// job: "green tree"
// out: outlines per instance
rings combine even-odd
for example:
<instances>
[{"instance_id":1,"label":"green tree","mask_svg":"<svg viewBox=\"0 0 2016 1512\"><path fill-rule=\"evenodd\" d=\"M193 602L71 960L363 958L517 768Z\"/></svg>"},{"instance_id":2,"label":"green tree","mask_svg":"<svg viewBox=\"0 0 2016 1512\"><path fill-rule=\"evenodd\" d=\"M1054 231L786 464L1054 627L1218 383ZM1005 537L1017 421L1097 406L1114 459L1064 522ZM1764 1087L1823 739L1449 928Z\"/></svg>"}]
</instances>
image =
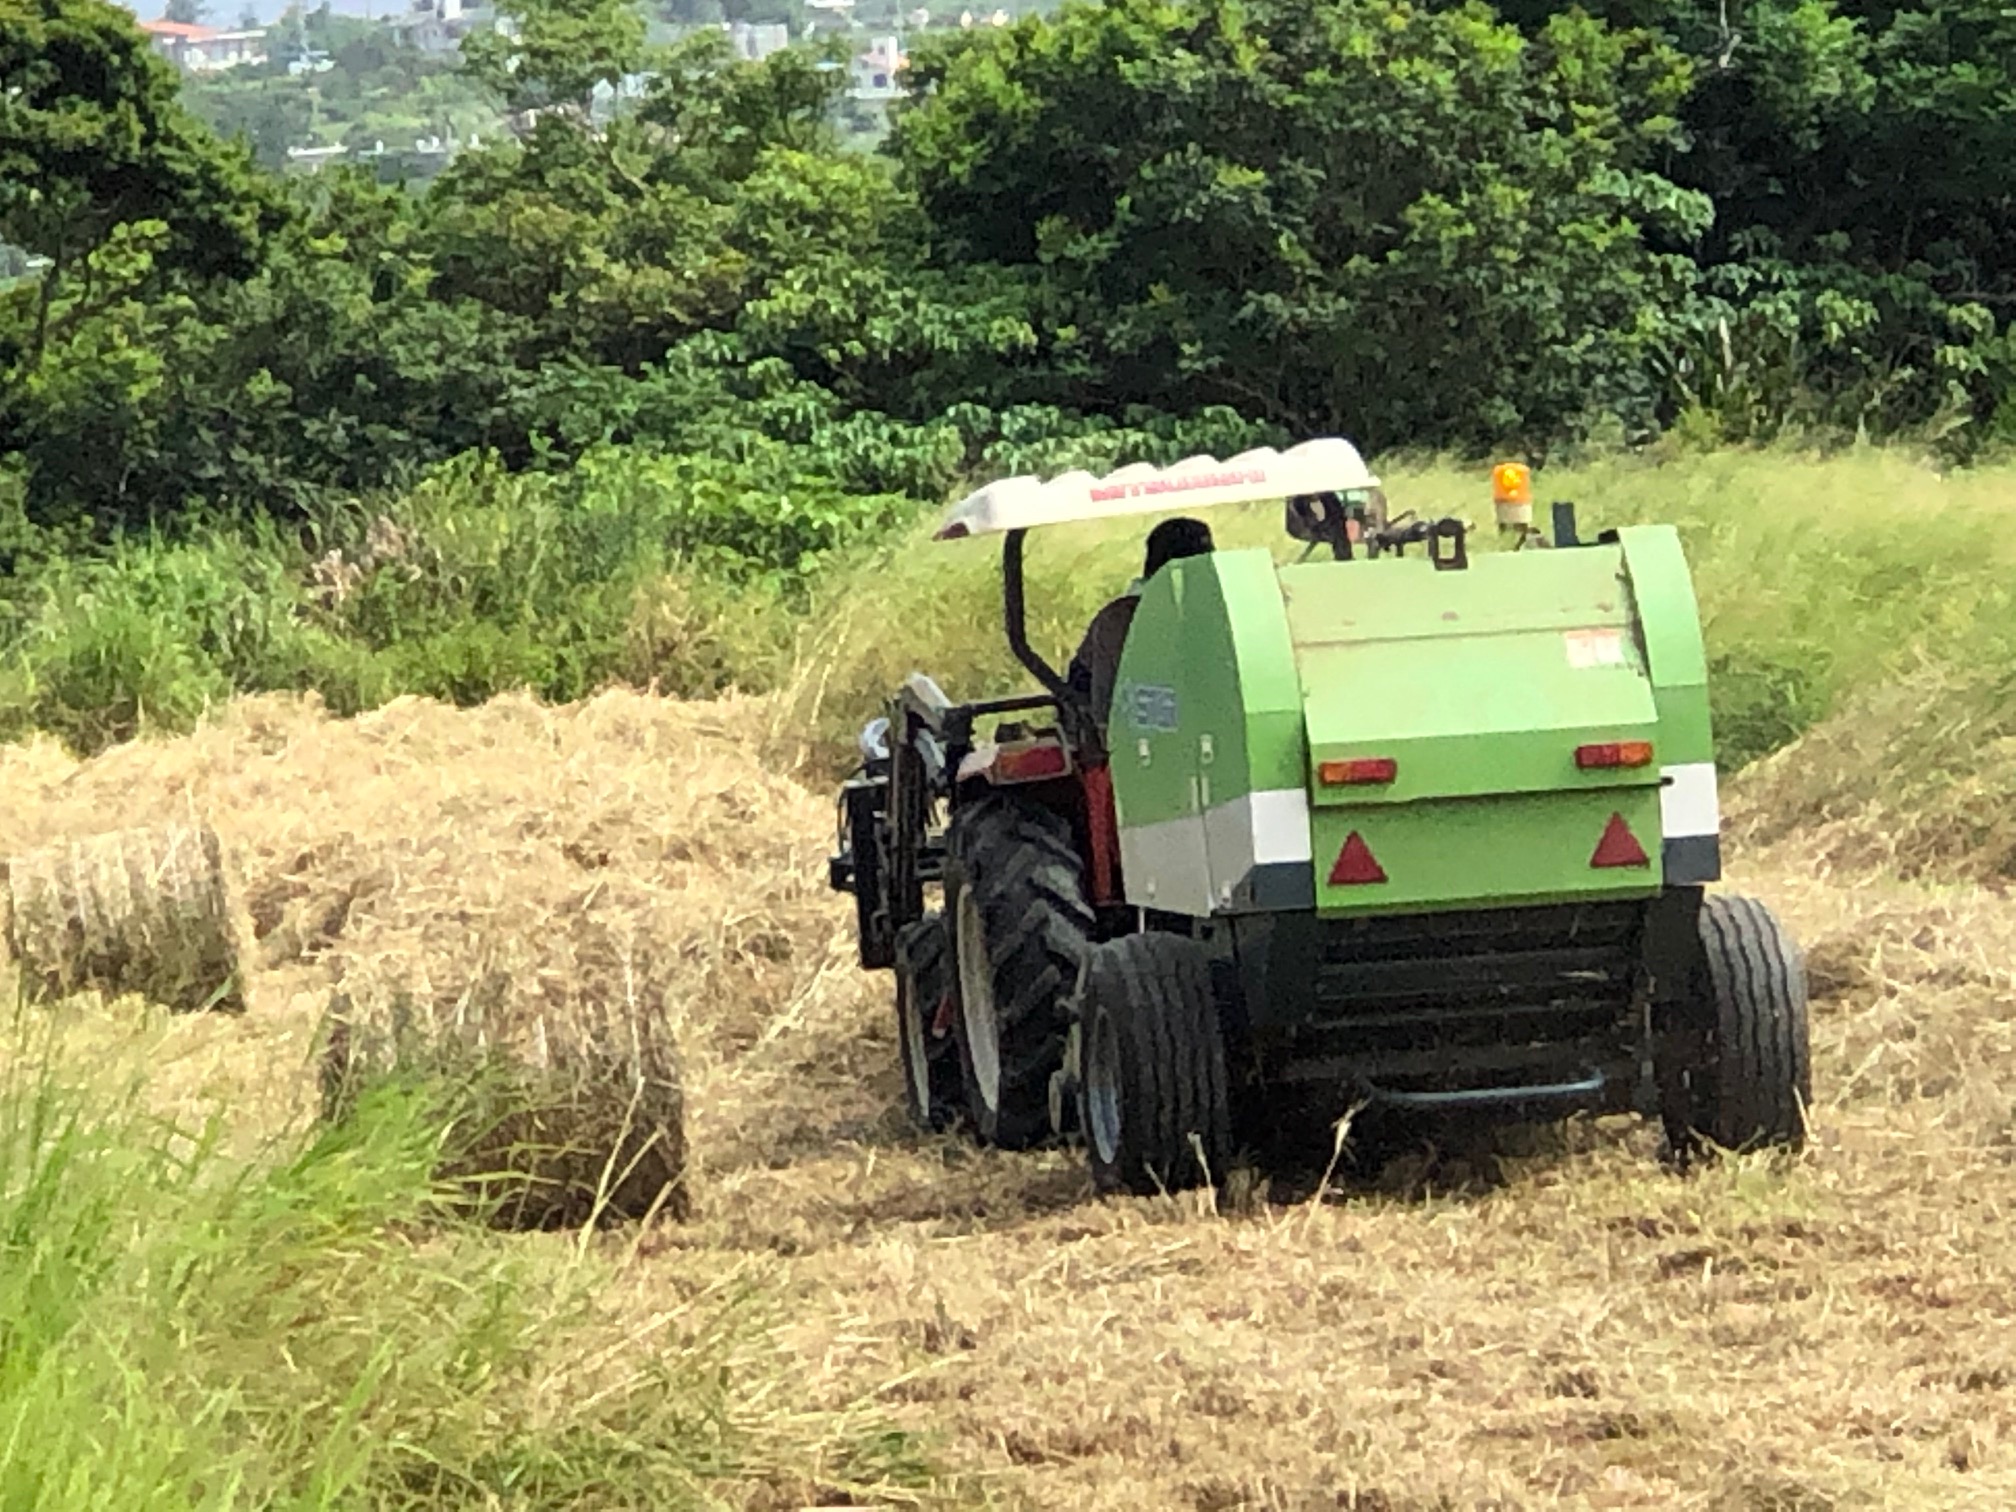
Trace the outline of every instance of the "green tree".
<instances>
[{"instance_id":1,"label":"green tree","mask_svg":"<svg viewBox=\"0 0 2016 1512\"><path fill-rule=\"evenodd\" d=\"M1540 442L1620 416L1638 430L1652 426L1659 396L1646 362L1675 337L1668 315L1690 298L1692 263L1648 246L1648 227L1684 239L1706 227L1712 207L1654 171L1655 155L1675 148L1689 70L1670 46L1575 15L1556 15L1530 40L1476 4L1438 15L1397 0L1117 0L921 48L891 144L930 219L942 262L1042 270L1049 301L1048 360L1099 408L1226 405L1297 431L1343 429L1371 444Z\"/></svg>"},{"instance_id":2,"label":"green tree","mask_svg":"<svg viewBox=\"0 0 2016 1512\"><path fill-rule=\"evenodd\" d=\"M167 0L163 19L182 25L202 25L208 8L203 0Z\"/></svg>"},{"instance_id":3,"label":"green tree","mask_svg":"<svg viewBox=\"0 0 2016 1512\"><path fill-rule=\"evenodd\" d=\"M189 90L190 103L221 136L245 140L261 167L278 174L288 166L287 148L307 140L316 121L318 95L287 78L258 77L207 80Z\"/></svg>"},{"instance_id":4,"label":"green tree","mask_svg":"<svg viewBox=\"0 0 2016 1512\"><path fill-rule=\"evenodd\" d=\"M437 298L425 256L412 245L416 208L407 195L338 169L299 185L303 213L268 245L262 266L248 279L218 281L174 298L101 299L74 312L61 304L49 352L16 389L15 447L29 465L30 507L46 520L87 509L106 521L169 516L191 504L293 519L459 451L493 445L524 461L529 380L517 363L527 333L507 315L471 302ZM100 284L146 288L146 262L168 239L159 224L126 229L96 256Z\"/></svg>"},{"instance_id":5,"label":"green tree","mask_svg":"<svg viewBox=\"0 0 2016 1512\"><path fill-rule=\"evenodd\" d=\"M1591 9L1615 23L1654 29L1693 60L1696 82L1680 111L1685 136L1664 161L1671 179L1714 200L1716 217L1697 239L1675 245L1701 261L1711 296L1678 374L1682 389L1738 435L1766 433L1789 420L1884 432L1919 426L1963 427L1962 444L2001 411L2016 384L2016 253L2007 234L2016 211L2016 17L1993 0L1596 0ZM1553 0L1504 0L1503 12L1534 37L1552 22Z\"/></svg>"},{"instance_id":6,"label":"green tree","mask_svg":"<svg viewBox=\"0 0 2016 1512\"><path fill-rule=\"evenodd\" d=\"M864 258L880 256L852 239L860 173L887 182L879 170L833 158L829 114L836 84L811 61L790 53L750 65L735 61L720 34L701 34L665 51L645 99L593 137L564 120L543 119L525 141L463 155L428 195L428 220L443 291L474 298L537 323L543 355L565 354L634 371L694 332L732 327L739 311L793 258L845 243ZM738 208L777 153L803 154L808 176L778 199L761 232L738 224ZM787 255L761 238L784 238L796 249Z\"/></svg>"},{"instance_id":7,"label":"green tree","mask_svg":"<svg viewBox=\"0 0 2016 1512\"><path fill-rule=\"evenodd\" d=\"M589 118L597 84L613 85L644 68L646 23L634 0L499 0L500 27L471 34L461 48L471 74L498 93L513 111L568 107L584 122Z\"/></svg>"},{"instance_id":8,"label":"green tree","mask_svg":"<svg viewBox=\"0 0 2016 1512\"><path fill-rule=\"evenodd\" d=\"M254 267L261 238L279 222L278 200L257 181L243 152L223 145L180 107L173 70L154 54L128 12L103 0L0 0L0 138L0 237L51 259L27 329L0 310L0 375L20 360L34 361L48 335L51 310L72 274L83 274L82 309L95 297L124 298L131 290L96 283L90 256L120 226L159 222L166 238L146 262L147 277L181 272L199 276L242 275Z\"/></svg>"}]
</instances>

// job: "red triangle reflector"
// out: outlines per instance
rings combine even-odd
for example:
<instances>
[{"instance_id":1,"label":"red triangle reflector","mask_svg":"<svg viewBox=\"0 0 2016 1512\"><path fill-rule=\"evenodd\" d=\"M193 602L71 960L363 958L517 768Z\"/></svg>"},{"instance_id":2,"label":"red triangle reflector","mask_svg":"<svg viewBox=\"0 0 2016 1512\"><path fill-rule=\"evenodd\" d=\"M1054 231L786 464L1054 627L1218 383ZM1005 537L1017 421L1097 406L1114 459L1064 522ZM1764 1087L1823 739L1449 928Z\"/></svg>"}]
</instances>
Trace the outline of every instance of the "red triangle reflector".
<instances>
[{"instance_id":1,"label":"red triangle reflector","mask_svg":"<svg viewBox=\"0 0 2016 1512\"><path fill-rule=\"evenodd\" d=\"M1649 865L1649 857L1640 843L1632 833L1621 814L1613 812L1603 835L1590 859L1590 867L1597 868L1639 867Z\"/></svg>"},{"instance_id":2,"label":"red triangle reflector","mask_svg":"<svg viewBox=\"0 0 2016 1512\"><path fill-rule=\"evenodd\" d=\"M1384 883L1388 880L1387 875L1373 856L1359 832L1353 831L1346 840L1329 875L1329 883L1333 886Z\"/></svg>"}]
</instances>

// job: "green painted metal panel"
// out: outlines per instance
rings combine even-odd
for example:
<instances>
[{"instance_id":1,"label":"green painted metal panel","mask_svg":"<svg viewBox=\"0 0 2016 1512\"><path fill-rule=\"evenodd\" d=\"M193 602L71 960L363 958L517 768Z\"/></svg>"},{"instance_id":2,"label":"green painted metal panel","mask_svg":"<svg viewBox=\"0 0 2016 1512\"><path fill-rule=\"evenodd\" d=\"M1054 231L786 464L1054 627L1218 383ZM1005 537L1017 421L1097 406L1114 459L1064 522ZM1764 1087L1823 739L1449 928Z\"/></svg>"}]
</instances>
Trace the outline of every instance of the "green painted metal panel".
<instances>
[{"instance_id":1,"label":"green painted metal panel","mask_svg":"<svg viewBox=\"0 0 2016 1512\"><path fill-rule=\"evenodd\" d=\"M1245 691L1225 591L1225 565L1211 557L1172 563L1172 575L1182 578L1184 606L1180 627L1181 660L1178 668L1179 716L1185 734L1190 738L1198 777L1198 803L1203 810L1249 791L1244 711ZM1151 624L1146 634L1157 635L1161 627Z\"/></svg>"},{"instance_id":2,"label":"green painted metal panel","mask_svg":"<svg viewBox=\"0 0 2016 1512\"><path fill-rule=\"evenodd\" d=\"M1658 711L1634 624L1620 550L1597 548L1480 556L1465 571L1438 571L1424 560L1296 566L1280 572L1305 700L1311 769L1325 761L1361 757L1391 757L1399 766L1396 781L1382 787L1311 787L1316 804L1358 806L1529 792L1647 787L1658 784ZM1585 772L1574 761L1578 745L1625 740L1654 742L1654 766Z\"/></svg>"},{"instance_id":3,"label":"green painted metal panel","mask_svg":"<svg viewBox=\"0 0 2016 1512\"><path fill-rule=\"evenodd\" d=\"M1271 554L1263 549L1225 552L1172 564L1145 586L1121 660L1108 736L1121 837L1125 894L1130 902L1199 916L1251 903L1250 879L1257 866L1281 861L1284 844L1299 874L1306 874L1308 851L1302 692Z\"/></svg>"},{"instance_id":4,"label":"green painted metal panel","mask_svg":"<svg viewBox=\"0 0 2016 1512\"><path fill-rule=\"evenodd\" d=\"M1156 823L1243 796L1255 788L1306 786L1302 690L1271 556L1263 549L1224 552L1172 564L1144 587L1120 664L1109 731L1117 803L1123 825Z\"/></svg>"},{"instance_id":5,"label":"green painted metal panel","mask_svg":"<svg viewBox=\"0 0 2016 1512\"><path fill-rule=\"evenodd\" d=\"M1241 696L1248 784L1254 790L1301 788L1307 781L1303 691L1279 577L1269 551L1257 549L1217 553L1210 561L1223 590ZM1220 797L1235 797L1234 789L1222 779L1213 785Z\"/></svg>"},{"instance_id":6,"label":"green painted metal panel","mask_svg":"<svg viewBox=\"0 0 2016 1512\"><path fill-rule=\"evenodd\" d=\"M1198 769L1198 691L1184 678L1193 645L1210 639L1210 625L1224 626L1224 614L1216 602L1216 581L1197 581L1171 563L1143 587L1117 673L1107 731L1113 774L1113 799L1121 833L1121 882L1129 903L1195 915L1211 912L1212 865L1204 834L1204 785ZM1230 660L1230 644L1217 661Z\"/></svg>"},{"instance_id":7,"label":"green painted metal panel","mask_svg":"<svg viewBox=\"0 0 2016 1512\"><path fill-rule=\"evenodd\" d=\"M1622 549L1618 545L1473 555L1466 570L1439 571L1422 557L1352 562L1314 561L1283 566L1278 572L1297 646L1332 642L1379 643L1442 635L1463 637L1504 629L1571 629L1595 625L1626 626L1631 616Z\"/></svg>"},{"instance_id":8,"label":"green painted metal panel","mask_svg":"<svg viewBox=\"0 0 2016 1512\"><path fill-rule=\"evenodd\" d=\"M1679 535L1670 525L1629 527L1619 532L1620 548L1626 562L1649 674L1661 714L1661 760L1672 763L1713 761L1713 740L1709 709L1707 658L1697 599Z\"/></svg>"},{"instance_id":9,"label":"green painted metal panel","mask_svg":"<svg viewBox=\"0 0 2016 1512\"><path fill-rule=\"evenodd\" d=\"M1183 592L1186 575L1179 567L1163 571L1143 587L1117 673L1108 733L1117 811L1122 826L1156 824L1201 814L1197 782L1195 717L1198 699L1184 676L1192 642L1204 638L1196 625L1185 625L1185 608L1195 596Z\"/></svg>"},{"instance_id":10,"label":"green painted metal panel","mask_svg":"<svg viewBox=\"0 0 2016 1512\"><path fill-rule=\"evenodd\" d=\"M1667 525L1629 527L1619 531L1619 549L1625 561L1641 624L1653 681L1663 686L1706 685L1707 661L1697 601L1678 532Z\"/></svg>"},{"instance_id":11,"label":"green painted metal panel","mask_svg":"<svg viewBox=\"0 0 2016 1512\"><path fill-rule=\"evenodd\" d=\"M1652 896L1661 884L1657 788L1639 788L1604 794L1530 794L1458 799L1364 810L1320 809L1312 819L1318 911L1326 916ZM1590 861L1614 814L1620 814L1650 858L1648 866L1636 869L1594 868ZM1388 878L1384 883L1330 886L1329 873L1353 832L1358 833Z\"/></svg>"},{"instance_id":12,"label":"green painted metal panel","mask_svg":"<svg viewBox=\"0 0 2016 1512\"><path fill-rule=\"evenodd\" d=\"M1276 569L1267 550L1231 551L1173 564L1145 585L1119 670L1109 733L1129 901L1191 914L1265 905L1242 877L1309 877L1318 912L1355 914L1652 895L1661 885L1661 814L1673 801L1673 768L1707 760L1706 663L1690 577L1673 531L1625 531L1616 545L1474 556L1465 571L1437 571L1426 559L1304 563ZM1399 776L1383 788L1325 787L1316 780L1321 761L1365 756L1394 758ZM1326 879L1347 835L1360 832L1387 873L1385 884L1332 888ZM1655 760L1641 769L1582 771L1574 762L1580 744L1648 739ZM1590 859L1613 813L1623 817L1650 859L1643 869L1595 869ZM1693 778L1691 809L1712 808L1712 768L1704 790Z\"/></svg>"}]
</instances>

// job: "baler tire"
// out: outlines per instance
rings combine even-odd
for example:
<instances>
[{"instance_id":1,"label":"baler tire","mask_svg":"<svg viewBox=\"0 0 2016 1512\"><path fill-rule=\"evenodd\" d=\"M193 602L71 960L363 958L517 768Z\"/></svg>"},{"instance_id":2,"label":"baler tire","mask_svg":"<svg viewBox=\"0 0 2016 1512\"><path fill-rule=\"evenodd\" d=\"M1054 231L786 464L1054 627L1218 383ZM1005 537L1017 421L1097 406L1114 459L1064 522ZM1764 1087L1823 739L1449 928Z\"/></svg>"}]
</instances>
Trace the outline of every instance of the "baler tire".
<instances>
[{"instance_id":1,"label":"baler tire","mask_svg":"<svg viewBox=\"0 0 2016 1512\"><path fill-rule=\"evenodd\" d=\"M1144 1195L1185 1190L1223 1180L1233 1151L1231 1100L1227 1060L1209 951L1197 941L1165 932L1123 936L1097 947L1087 964L1077 1007L1080 1019L1079 1123L1096 1189Z\"/></svg>"},{"instance_id":2,"label":"baler tire","mask_svg":"<svg viewBox=\"0 0 2016 1512\"><path fill-rule=\"evenodd\" d=\"M1715 893L1703 900L1698 924L1702 957L1702 1053L1689 1070L1692 1133L1730 1152L1772 1145L1797 1151L1804 1146L1811 1084L1807 978L1801 953L1775 917L1760 901Z\"/></svg>"},{"instance_id":3,"label":"baler tire","mask_svg":"<svg viewBox=\"0 0 2016 1512\"><path fill-rule=\"evenodd\" d=\"M1028 1149L1051 1137L1049 1079L1063 1064L1068 1023L1066 1002L1096 928L1073 827L1067 818L1035 802L992 793L958 809L948 830L945 881L946 914L951 928L959 1053L966 1107L982 1142L1005 1149Z\"/></svg>"},{"instance_id":4,"label":"baler tire","mask_svg":"<svg viewBox=\"0 0 2016 1512\"><path fill-rule=\"evenodd\" d=\"M942 914L931 913L905 927L897 937L894 966L897 1031L907 1114L919 1128L936 1133L950 1126L962 1102L962 1086L957 1046L951 1034L934 1040L930 1028L944 997L952 991L951 939Z\"/></svg>"}]
</instances>

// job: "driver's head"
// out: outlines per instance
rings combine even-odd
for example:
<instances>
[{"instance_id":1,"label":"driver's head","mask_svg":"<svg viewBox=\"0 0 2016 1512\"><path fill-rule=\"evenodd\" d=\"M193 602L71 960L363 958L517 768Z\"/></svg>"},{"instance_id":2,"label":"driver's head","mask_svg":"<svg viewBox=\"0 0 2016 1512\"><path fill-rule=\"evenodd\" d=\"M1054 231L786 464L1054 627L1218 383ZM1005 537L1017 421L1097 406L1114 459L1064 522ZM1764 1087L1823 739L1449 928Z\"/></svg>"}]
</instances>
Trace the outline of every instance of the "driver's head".
<instances>
[{"instance_id":1,"label":"driver's head","mask_svg":"<svg viewBox=\"0 0 2016 1512\"><path fill-rule=\"evenodd\" d=\"M1169 561L1205 554L1215 549L1211 533L1204 523L1193 518L1179 517L1163 521L1157 525L1147 538L1143 578L1153 577L1158 570Z\"/></svg>"}]
</instances>

